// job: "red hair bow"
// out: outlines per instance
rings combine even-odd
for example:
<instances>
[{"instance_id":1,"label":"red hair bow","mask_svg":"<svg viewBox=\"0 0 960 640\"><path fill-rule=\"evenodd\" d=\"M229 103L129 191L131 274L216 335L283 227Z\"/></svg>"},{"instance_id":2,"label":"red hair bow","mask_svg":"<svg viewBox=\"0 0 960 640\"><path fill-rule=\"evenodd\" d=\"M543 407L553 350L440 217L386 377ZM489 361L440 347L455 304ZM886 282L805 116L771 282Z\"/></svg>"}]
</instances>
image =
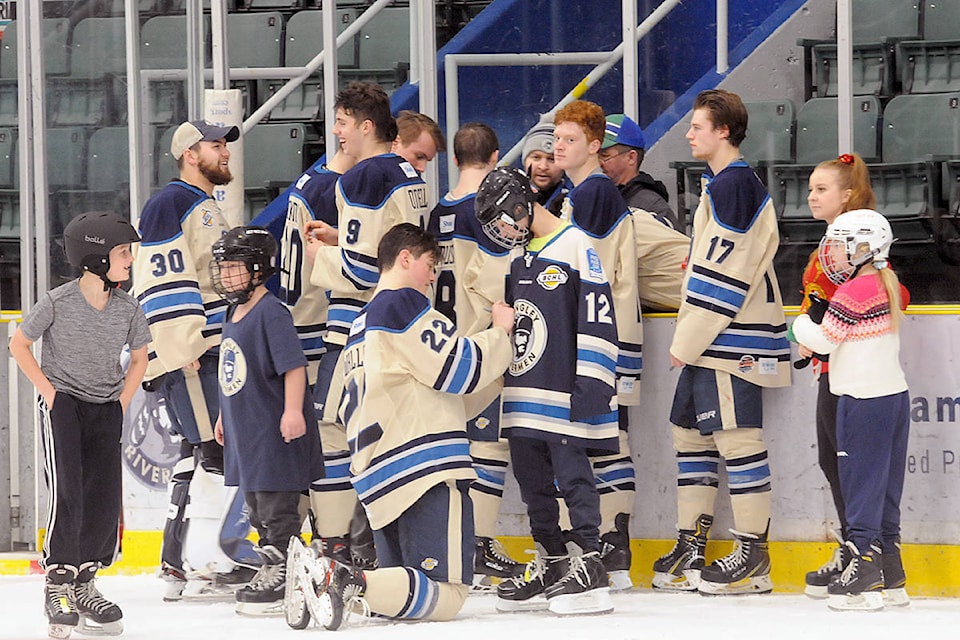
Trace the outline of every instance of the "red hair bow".
<instances>
[{"instance_id":1,"label":"red hair bow","mask_svg":"<svg viewBox=\"0 0 960 640\"><path fill-rule=\"evenodd\" d=\"M840 162L851 166L854 162L854 157L850 154L842 154L837 158Z\"/></svg>"}]
</instances>

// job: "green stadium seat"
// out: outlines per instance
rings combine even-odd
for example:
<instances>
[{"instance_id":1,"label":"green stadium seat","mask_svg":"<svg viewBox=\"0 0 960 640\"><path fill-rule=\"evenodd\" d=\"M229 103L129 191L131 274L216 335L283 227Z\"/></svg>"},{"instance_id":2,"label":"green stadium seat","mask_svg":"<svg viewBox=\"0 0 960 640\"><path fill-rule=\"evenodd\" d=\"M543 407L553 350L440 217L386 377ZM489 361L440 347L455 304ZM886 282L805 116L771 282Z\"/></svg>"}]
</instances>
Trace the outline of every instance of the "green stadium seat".
<instances>
[{"instance_id":1,"label":"green stadium seat","mask_svg":"<svg viewBox=\"0 0 960 640\"><path fill-rule=\"evenodd\" d=\"M67 43L69 32L69 20L65 18L49 18L43 20L44 56L44 70L47 75L62 75L69 72L69 48ZM13 20L5 27L0 45L0 78L17 78L18 72L17 56L18 38L18 30L17 21Z\"/></svg>"},{"instance_id":2,"label":"green stadium seat","mask_svg":"<svg viewBox=\"0 0 960 640\"><path fill-rule=\"evenodd\" d=\"M792 101L787 99L767 101L748 101L744 103L748 113L748 126L747 135L740 149L745 159L753 166L772 163L788 163L793 161L793 140L795 124L795 110Z\"/></svg>"},{"instance_id":3,"label":"green stadium seat","mask_svg":"<svg viewBox=\"0 0 960 640\"><path fill-rule=\"evenodd\" d=\"M179 178L179 172L176 161L170 153L170 147L174 133L179 125L175 125L165 129L162 135L158 136L159 139L154 157L156 158L156 177L153 184L160 187L175 179Z\"/></svg>"},{"instance_id":4,"label":"green stadium seat","mask_svg":"<svg viewBox=\"0 0 960 640\"><path fill-rule=\"evenodd\" d=\"M165 15L151 17L142 26L140 47L141 67L145 69L187 69L187 59L186 42L187 32L185 15ZM209 62L210 54L210 23L209 16L203 16L204 45L205 51L204 58L205 64Z\"/></svg>"},{"instance_id":5,"label":"green stadium seat","mask_svg":"<svg viewBox=\"0 0 960 640\"><path fill-rule=\"evenodd\" d=\"M903 93L931 93L960 91L960 40L927 40L923 41L904 41L897 44L898 66Z\"/></svg>"},{"instance_id":6,"label":"green stadium seat","mask_svg":"<svg viewBox=\"0 0 960 640\"><path fill-rule=\"evenodd\" d=\"M262 189L281 184L285 187L298 178L304 170L305 147L307 143L307 128L301 124L258 124L245 135L243 141L245 150L244 173L244 181L245 189Z\"/></svg>"},{"instance_id":7,"label":"green stadium seat","mask_svg":"<svg viewBox=\"0 0 960 640\"><path fill-rule=\"evenodd\" d=\"M303 66L318 54L323 47L322 32L322 12L318 10L304 10L293 14L289 19L286 26L286 39L285 58L286 66ZM355 67L357 64L356 37L348 43L338 49L337 56L338 67ZM357 9L338 9L336 19L338 35L357 19Z\"/></svg>"},{"instance_id":8,"label":"green stadium seat","mask_svg":"<svg viewBox=\"0 0 960 640\"><path fill-rule=\"evenodd\" d=\"M852 64L851 73L853 95L891 96L894 91L894 70L895 52L894 45L883 42L866 44L857 44L852 47ZM813 45L812 52L816 92L818 97L830 97L838 95L838 71L837 48L834 43Z\"/></svg>"},{"instance_id":9,"label":"green stadium seat","mask_svg":"<svg viewBox=\"0 0 960 640\"><path fill-rule=\"evenodd\" d=\"M927 40L949 40L958 38L958 25L960 25L960 4L952 0L923 0L924 4L923 19L923 31L918 35Z\"/></svg>"},{"instance_id":10,"label":"green stadium seat","mask_svg":"<svg viewBox=\"0 0 960 640\"><path fill-rule=\"evenodd\" d=\"M945 94L904 95L895 97L886 105L883 115L883 161L888 162L907 162L934 156L960 156L960 92Z\"/></svg>"},{"instance_id":11,"label":"green stadium seat","mask_svg":"<svg viewBox=\"0 0 960 640\"><path fill-rule=\"evenodd\" d=\"M81 189L86 186L85 164L87 151L85 128L79 127L68 128L48 128L47 133L47 177L49 185L53 188Z\"/></svg>"},{"instance_id":12,"label":"green stadium seat","mask_svg":"<svg viewBox=\"0 0 960 640\"><path fill-rule=\"evenodd\" d=\"M5 127L0 128L0 189L17 187L17 181L15 181L15 170L17 166L17 130L13 128Z\"/></svg>"},{"instance_id":13,"label":"green stadium seat","mask_svg":"<svg viewBox=\"0 0 960 640\"><path fill-rule=\"evenodd\" d=\"M837 129L838 107L836 98L818 98L809 100L802 106L797 116L796 147L796 163L801 164L814 164L836 155L838 148L838 133ZM880 100L874 96L854 97L853 114L854 150L868 162L880 159L879 134L879 123L881 115Z\"/></svg>"},{"instance_id":14,"label":"green stadium seat","mask_svg":"<svg viewBox=\"0 0 960 640\"><path fill-rule=\"evenodd\" d=\"M873 42L889 39L915 38L920 35L921 0L852 0L852 35L854 44Z\"/></svg>"},{"instance_id":15,"label":"green stadium seat","mask_svg":"<svg viewBox=\"0 0 960 640\"><path fill-rule=\"evenodd\" d=\"M99 192L114 192L127 189L129 184L129 153L128 128L124 127L106 127L99 129L91 134L88 146L87 187L89 191Z\"/></svg>"},{"instance_id":16,"label":"green stadium seat","mask_svg":"<svg viewBox=\"0 0 960 640\"><path fill-rule=\"evenodd\" d=\"M227 16L227 51L231 68L282 67L283 30L284 26L283 17L279 12L264 12L262 13L232 13Z\"/></svg>"},{"instance_id":17,"label":"green stadium seat","mask_svg":"<svg viewBox=\"0 0 960 640\"><path fill-rule=\"evenodd\" d=\"M19 191L14 189L4 189L0 191L0 238L19 240L20 234L20 214Z\"/></svg>"},{"instance_id":18,"label":"green stadium seat","mask_svg":"<svg viewBox=\"0 0 960 640\"><path fill-rule=\"evenodd\" d=\"M341 84L354 80L376 82L389 92L396 89L406 81L408 75L410 60L410 13L407 7L389 7L382 10L360 30L358 48L358 67L357 71L341 70L340 77Z\"/></svg>"},{"instance_id":19,"label":"green stadium seat","mask_svg":"<svg viewBox=\"0 0 960 640\"><path fill-rule=\"evenodd\" d=\"M78 78L99 78L107 74L126 75L125 22L123 17L98 18L100 17L81 19L74 28L72 36L70 76Z\"/></svg>"}]
</instances>

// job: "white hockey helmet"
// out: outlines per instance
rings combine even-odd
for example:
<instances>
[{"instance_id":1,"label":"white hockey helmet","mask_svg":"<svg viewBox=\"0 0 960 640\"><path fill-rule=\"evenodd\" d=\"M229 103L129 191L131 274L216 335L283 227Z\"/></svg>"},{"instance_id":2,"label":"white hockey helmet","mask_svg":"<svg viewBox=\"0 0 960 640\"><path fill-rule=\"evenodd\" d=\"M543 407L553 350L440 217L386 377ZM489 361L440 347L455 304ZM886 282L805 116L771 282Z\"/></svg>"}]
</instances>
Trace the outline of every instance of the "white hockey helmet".
<instances>
[{"instance_id":1,"label":"white hockey helmet","mask_svg":"<svg viewBox=\"0 0 960 640\"><path fill-rule=\"evenodd\" d=\"M839 285L851 279L862 266L872 263L877 268L886 268L890 247L894 241L889 221L881 214L871 209L859 209L842 213L829 225L825 234L820 243L819 260L824 272L832 282Z\"/></svg>"}]
</instances>

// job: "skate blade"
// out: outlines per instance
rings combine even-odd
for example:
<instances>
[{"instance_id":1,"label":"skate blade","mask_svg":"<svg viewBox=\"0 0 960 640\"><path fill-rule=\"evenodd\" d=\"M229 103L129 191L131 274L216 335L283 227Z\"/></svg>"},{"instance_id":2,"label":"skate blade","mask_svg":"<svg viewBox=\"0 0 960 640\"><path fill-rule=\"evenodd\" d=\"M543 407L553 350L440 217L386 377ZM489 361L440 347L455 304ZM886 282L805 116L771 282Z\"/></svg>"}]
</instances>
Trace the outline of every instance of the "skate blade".
<instances>
[{"instance_id":1,"label":"skate blade","mask_svg":"<svg viewBox=\"0 0 960 640\"><path fill-rule=\"evenodd\" d=\"M666 591L689 592L696 592L700 584L700 572L696 570L685 570L681 576L677 576L669 573L655 573L653 578L652 585L655 589L661 589Z\"/></svg>"},{"instance_id":2,"label":"skate blade","mask_svg":"<svg viewBox=\"0 0 960 640\"><path fill-rule=\"evenodd\" d=\"M910 605L910 599L905 588L897 588L895 589L886 589L882 591L882 600L884 606L905 607Z\"/></svg>"},{"instance_id":3,"label":"skate blade","mask_svg":"<svg viewBox=\"0 0 960 640\"><path fill-rule=\"evenodd\" d=\"M81 615L80 621L76 629L76 633L87 636L115 636L123 633L123 627L122 620L101 624Z\"/></svg>"},{"instance_id":4,"label":"skate blade","mask_svg":"<svg viewBox=\"0 0 960 640\"><path fill-rule=\"evenodd\" d=\"M469 593L472 594L485 594L496 593L497 586L503 579L475 573Z\"/></svg>"},{"instance_id":5,"label":"skate blade","mask_svg":"<svg viewBox=\"0 0 960 640\"><path fill-rule=\"evenodd\" d=\"M236 597L236 593L242 585L218 585L210 581L198 580L189 580L181 593L180 600L184 602L198 602L202 603L223 602L234 602Z\"/></svg>"},{"instance_id":6,"label":"skate blade","mask_svg":"<svg viewBox=\"0 0 960 640\"><path fill-rule=\"evenodd\" d=\"M609 588L603 587L576 594L569 594L557 595L549 600L549 611L558 615L604 614L614 611Z\"/></svg>"},{"instance_id":7,"label":"skate blade","mask_svg":"<svg viewBox=\"0 0 960 640\"><path fill-rule=\"evenodd\" d=\"M526 600L511 600L503 599L498 597L496 604L497 611L508 613L517 612L540 611L549 609L549 604L543 595L538 595Z\"/></svg>"},{"instance_id":8,"label":"skate blade","mask_svg":"<svg viewBox=\"0 0 960 640\"><path fill-rule=\"evenodd\" d=\"M811 598L820 600L828 598L829 595L827 586L816 586L807 584L805 587L804 594Z\"/></svg>"},{"instance_id":9,"label":"skate blade","mask_svg":"<svg viewBox=\"0 0 960 640\"><path fill-rule=\"evenodd\" d=\"M613 592L619 592L628 591L634 588L633 584L628 571L624 570L608 571L608 578L610 590Z\"/></svg>"},{"instance_id":10,"label":"skate blade","mask_svg":"<svg viewBox=\"0 0 960 640\"><path fill-rule=\"evenodd\" d=\"M699 587L699 592L704 595L739 595L762 594L771 592L773 587L769 575L764 575L747 578L731 583L715 583L701 580Z\"/></svg>"},{"instance_id":11,"label":"skate blade","mask_svg":"<svg viewBox=\"0 0 960 640\"><path fill-rule=\"evenodd\" d=\"M859 594L846 594L830 595L827 604L830 609L838 611L879 611L883 609L884 605L882 593L879 591L872 591Z\"/></svg>"},{"instance_id":12,"label":"skate blade","mask_svg":"<svg viewBox=\"0 0 960 640\"><path fill-rule=\"evenodd\" d=\"M274 602L257 603L245 602L236 602L235 610L237 614L248 617L276 617L284 615L284 605L283 598Z\"/></svg>"},{"instance_id":13,"label":"skate blade","mask_svg":"<svg viewBox=\"0 0 960 640\"><path fill-rule=\"evenodd\" d=\"M56 639L64 639L69 638L75 627L74 625L58 624L48 624L48 637Z\"/></svg>"}]
</instances>

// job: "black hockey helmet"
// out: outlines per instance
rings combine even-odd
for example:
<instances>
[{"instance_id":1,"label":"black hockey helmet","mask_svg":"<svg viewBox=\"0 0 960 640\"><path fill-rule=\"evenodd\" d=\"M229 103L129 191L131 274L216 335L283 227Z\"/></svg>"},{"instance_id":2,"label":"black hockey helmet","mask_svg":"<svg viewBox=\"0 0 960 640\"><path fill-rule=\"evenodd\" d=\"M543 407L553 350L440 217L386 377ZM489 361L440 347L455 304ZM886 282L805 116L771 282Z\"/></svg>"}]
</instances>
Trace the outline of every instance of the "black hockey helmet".
<instances>
[{"instance_id":1,"label":"black hockey helmet","mask_svg":"<svg viewBox=\"0 0 960 640\"><path fill-rule=\"evenodd\" d=\"M475 213L486 235L492 240L507 249L525 245L530 237L529 224L532 220L536 198L527 175L521 169L506 167L498 167L489 173L482 182L475 197ZM518 224L523 218L529 218L526 227Z\"/></svg>"},{"instance_id":2,"label":"black hockey helmet","mask_svg":"<svg viewBox=\"0 0 960 640\"><path fill-rule=\"evenodd\" d=\"M105 279L110 267L109 255L111 250L119 245L140 242L141 238L127 219L113 212L99 211L82 213L67 224L63 234L65 251L68 262L84 271L89 271L104 279L105 284L114 287L119 284Z\"/></svg>"},{"instance_id":3,"label":"black hockey helmet","mask_svg":"<svg viewBox=\"0 0 960 640\"><path fill-rule=\"evenodd\" d=\"M266 228L255 226L240 226L227 231L212 247L213 258L210 264L211 279L214 290L230 304L242 304L248 300L256 287L264 282L276 272L277 242ZM223 285L221 275L221 262L243 262L251 278L243 290L229 290Z\"/></svg>"}]
</instances>

